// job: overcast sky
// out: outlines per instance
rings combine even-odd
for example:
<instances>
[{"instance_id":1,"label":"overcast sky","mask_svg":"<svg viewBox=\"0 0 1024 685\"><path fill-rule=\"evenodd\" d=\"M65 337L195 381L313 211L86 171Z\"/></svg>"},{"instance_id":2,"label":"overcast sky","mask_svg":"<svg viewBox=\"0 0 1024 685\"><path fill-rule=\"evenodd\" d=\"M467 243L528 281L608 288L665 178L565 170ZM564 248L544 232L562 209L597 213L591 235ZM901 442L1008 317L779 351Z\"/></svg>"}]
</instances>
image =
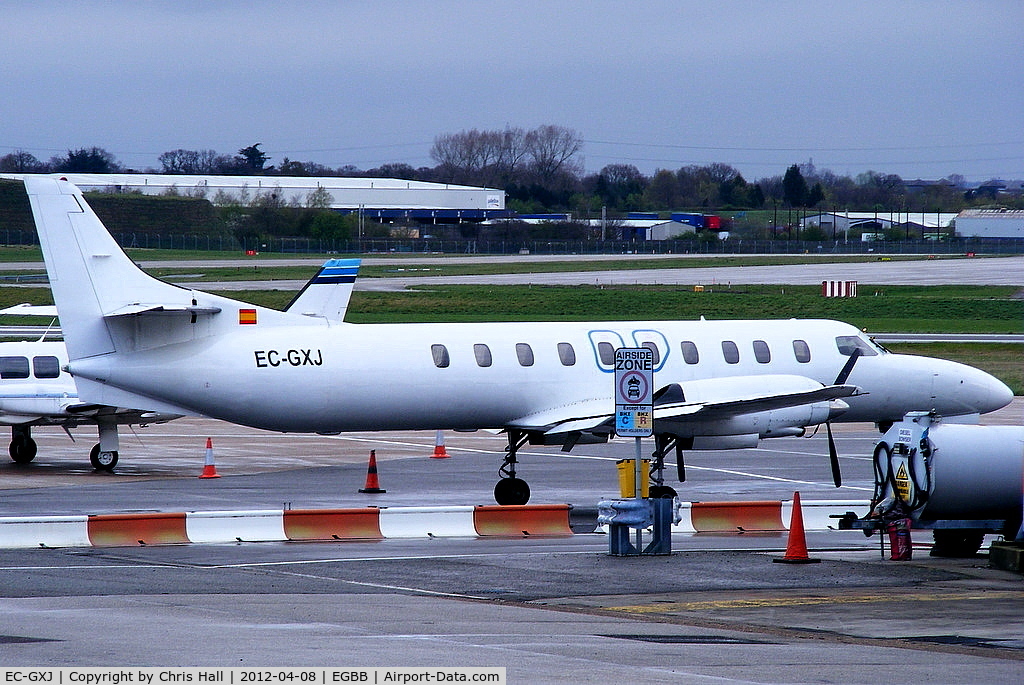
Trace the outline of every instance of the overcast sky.
<instances>
[{"instance_id":1,"label":"overcast sky","mask_svg":"<svg viewBox=\"0 0 1024 685\"><path fill-rule=\"evenodd\" d=\"M550 123L575 129L584 140L584 164L589 172L613 163L634 164L643 172L716 162L734 165L749 180L783 174L787 165L812 159L816 167L851 176L869 170L930 179L959 173L971 180L1024 178L1024 4L1020 0L887 2L564 1L304 2L274 1L64 2L0 0L0 156L21 148L43 160L79 147L103 146L127 167L159 169L158 154L180 148L232 153L259 141L274 165L284 158L367 169L390 161L433 167L428 151L436 135L472 129L532 128Z\"/></svg>"}]
</instances>

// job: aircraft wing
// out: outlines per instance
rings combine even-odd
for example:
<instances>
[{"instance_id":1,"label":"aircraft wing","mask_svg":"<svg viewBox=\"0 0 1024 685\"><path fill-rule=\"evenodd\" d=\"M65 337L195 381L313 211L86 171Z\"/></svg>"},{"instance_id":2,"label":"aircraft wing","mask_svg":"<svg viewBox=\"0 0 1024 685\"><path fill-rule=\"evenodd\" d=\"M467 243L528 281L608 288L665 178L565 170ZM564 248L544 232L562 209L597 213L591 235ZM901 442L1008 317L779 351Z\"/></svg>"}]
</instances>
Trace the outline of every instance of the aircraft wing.
<instances>
[{"instance_id":1,"label":"aircraft wing","mask_svg":"<svg viewBox=\"0 0 1024 685\"><path fill-rule=\"evenodd\" d=\"M811 390L784 393L767 396L753 397L702 403L697 410L693 412L693 404L668 404L655 407L655 422L659 419L678 419L684 416L691 416L700 420L716 420L749 413L768 411L833 400L860 394L860 390L857 386L847 385L830 385Z\"/></svg>"},{"instance_id":2,"label":"aircraft wing","mask_svg":"<svg viewBox=\"0 0 1024 685\"><path fill-rule=\"evenodd\" d=\"M76 403L65 407L68 414L85 419L97 420L100 416L106 419L113 419L116 423L127 424L154 423L161 423L172 420L181 416L180 414L170 414L145 410L131 409L98 404L84 403Z\"/></svg>"},{"instance_id":3,"label":"aircraft wing","mask_svg":"<svg viewBox=\"0 0 1024 685\"><path fill-rule=\"evenodd\" d=\"M786 389L786 383L780 381L775 392L761 392L756 388L740 391L742 384L731 384L713 397L686 401L687 385L675 384L663 387L656 395L670 401L655 402L654 411L655 433L659 422L670 421L676 427L689 422L696 425L705 421L717 421L745 415L831 401L859 394L859 387L851 385L836 385L824 386L812 380L800 377L784 377L800 380ZM575 432L610 433L614 430L614 403L609 397L578 402L525 416L510 423L507 427L542 432L547 435ZM688 384L691 389L706 392L705 382Z\"/></svg>"}]
</instances>

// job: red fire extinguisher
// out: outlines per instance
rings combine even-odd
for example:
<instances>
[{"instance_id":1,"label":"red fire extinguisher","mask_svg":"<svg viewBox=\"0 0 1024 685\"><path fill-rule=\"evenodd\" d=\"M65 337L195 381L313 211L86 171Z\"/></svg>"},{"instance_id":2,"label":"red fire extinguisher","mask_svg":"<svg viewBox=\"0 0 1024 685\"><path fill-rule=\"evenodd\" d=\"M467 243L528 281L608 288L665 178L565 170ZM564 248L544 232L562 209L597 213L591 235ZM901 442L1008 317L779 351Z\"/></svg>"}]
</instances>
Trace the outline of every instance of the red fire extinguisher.
<instances>
[{"instance_id":1,"label":"red fire extinguisher","mask_svg":"<svg viewBox=\"0 0 1024 685\"><path fill-rule=\"evenodd\" d=\"M910 534L911 522L910 518L898 518L886 522L886 531L889 535L891 551L890 560L898 561L903 560L912 560L912 554L911 538Z\"/></svg>"}]
</instances>

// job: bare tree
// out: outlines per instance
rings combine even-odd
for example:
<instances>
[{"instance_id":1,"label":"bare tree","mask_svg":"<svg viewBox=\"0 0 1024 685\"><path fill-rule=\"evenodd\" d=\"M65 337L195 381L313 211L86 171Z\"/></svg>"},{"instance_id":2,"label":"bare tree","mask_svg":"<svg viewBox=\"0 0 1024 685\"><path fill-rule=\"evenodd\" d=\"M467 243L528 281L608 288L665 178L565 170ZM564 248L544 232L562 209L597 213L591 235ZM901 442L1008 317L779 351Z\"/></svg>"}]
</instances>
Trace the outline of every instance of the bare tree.
<instances>
[{"instance_id":1,"label":"bare tree","mask_svg":"<svg viewBox=\"0 0 1024 685\"><path fill-rule=\"evenodd\" d=\"M220 162L224 159L230 159L226 156L219 155L213 150L195 150L177 149L160 154L158 160L163 168L163 173L170 174L209 174L217 172Z\"/></svg>"},{"instance_id":2,"label":"bare tree","mask_svg":"<svg viewBox=\"0 0 1024 685\"><path fill-rule=\"evenodd\" d=\"M47 170L47 165L42 162L29 152L22 150L17 150L0 158L0 171L6 172L23 173L39 173Z\"/></svg>"},{"instance_id":3,"label":"bare tree","mask_svg":"<svg viewBox=\"0 0 1024 685\"><path fill-rule=\"evenodd\" d=\"M576 158L582 147L582 138L575 130L560 126L546 125L527 133L526 140L531 170L542 185L548 184L562 173L579 175L582 171L582 162Z\"/></svg>"}]
</instances>

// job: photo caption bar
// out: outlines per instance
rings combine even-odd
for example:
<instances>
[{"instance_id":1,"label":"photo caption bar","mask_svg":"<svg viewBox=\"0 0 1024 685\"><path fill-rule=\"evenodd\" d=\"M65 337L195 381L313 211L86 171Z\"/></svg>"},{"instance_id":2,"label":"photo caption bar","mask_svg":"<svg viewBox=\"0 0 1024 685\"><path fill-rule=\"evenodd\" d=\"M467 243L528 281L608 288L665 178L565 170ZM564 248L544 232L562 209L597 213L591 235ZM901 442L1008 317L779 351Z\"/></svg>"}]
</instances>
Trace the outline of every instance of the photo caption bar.
<instances>
[{"instance_id":1,"label":"photo caption bar","mask_svg":"<svg viewBox=\"0 0 1024 685\"><path fill-rule=\"evenodd\" d=\"M422 683L487 683L498 685L506 685L506 667L406 667L392 668L376 667L240 668L150 667L14 668L0 667L0 685L150 685L173 684L204 685L208 684L229 685L267 685L272 684L295 685L333 685L345 683L412 685Z\"/></svg>"}]
</instances>

